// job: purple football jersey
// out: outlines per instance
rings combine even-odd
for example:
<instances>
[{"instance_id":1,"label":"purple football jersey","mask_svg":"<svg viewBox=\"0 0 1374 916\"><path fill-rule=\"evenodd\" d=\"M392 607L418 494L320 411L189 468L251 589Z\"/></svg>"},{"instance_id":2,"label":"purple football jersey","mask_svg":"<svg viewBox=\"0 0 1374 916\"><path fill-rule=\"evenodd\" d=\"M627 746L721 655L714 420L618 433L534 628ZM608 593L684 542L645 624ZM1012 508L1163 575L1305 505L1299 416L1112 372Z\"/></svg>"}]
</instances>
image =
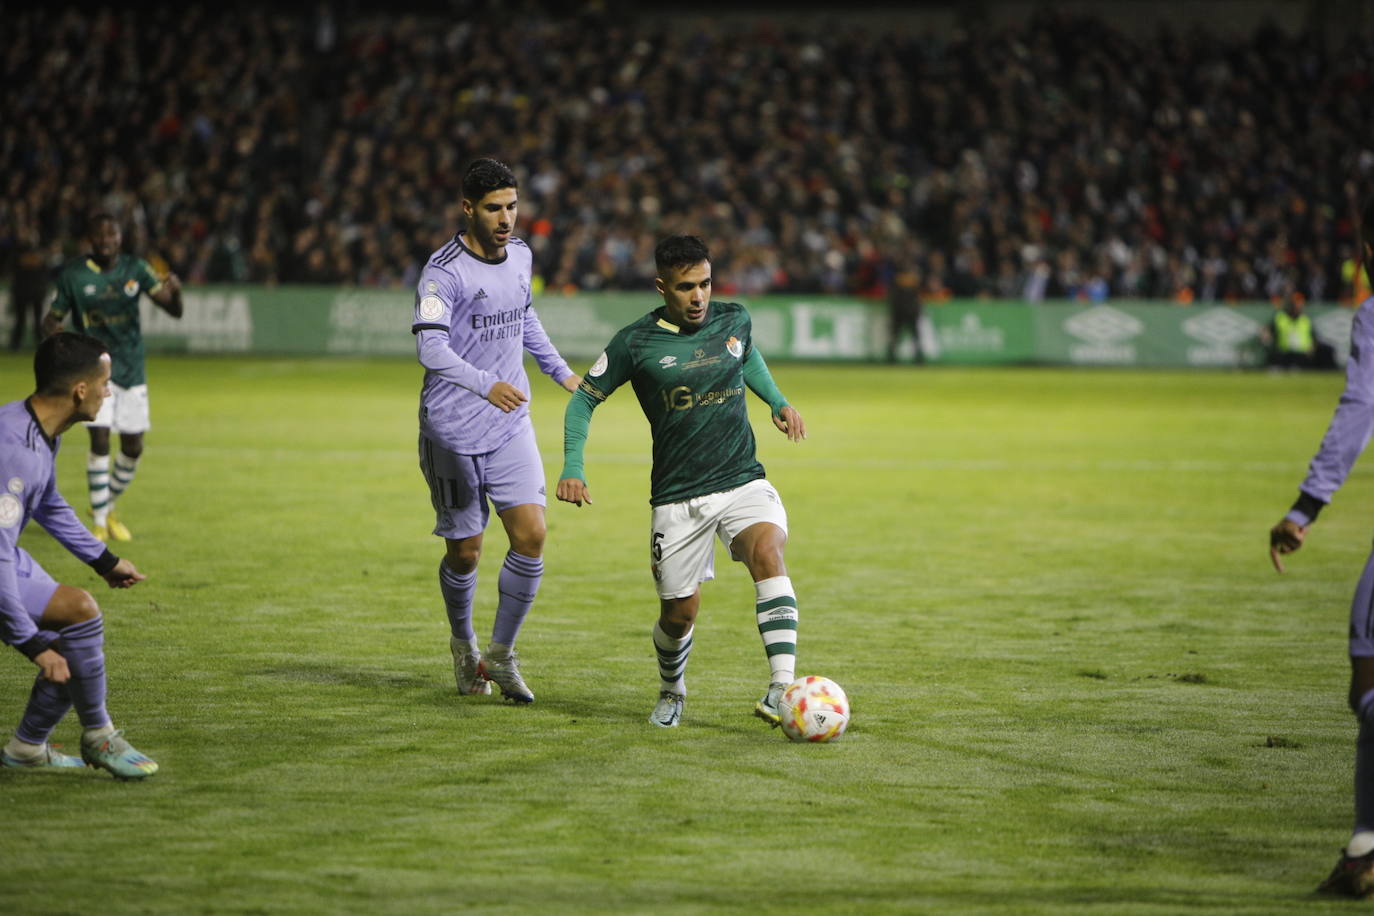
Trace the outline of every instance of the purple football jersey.
<instances>
[{"instance_id":1,"label":"purple football jersey","mask_svg":"<svg viewBox=\"0 0 1374 916\"><path fill-rule=\"evenodd\" d=\"M1346 385L1317 453L1310 463L1307 476L1299 489L1322 503L1328 503L1347 478L1356 460L1367 445L1374 430L1374 297L1369 297L1359 308L1353 320L1350 357L1346 370ZM1295 508L1286 516L1304 527L1312 521L1306 513Z\"/></svg>"},{"instance_id":2,"label":"purple football jersey","mask_svg":"<svg viewBox=\"0 0 1374 916\"><path fill-rule=\"evenodd\" d=\"M493 452L529 423L529 400L508 414L484 399L497 380L506 382L530 396L530 387L523 360L526 349L533 355L542 372L560 383L573 373L549 339L531 303L531 250L519 239L511 237L501 260L495 261L477 255L458 236L432 254L419 278L412 331L421 336L420 353L426 372L421 392L420 427L422 434L459 454L483 454ZM447 352L426 351L427 338L437 332L447 336Z\"/></svg>"},{"instance_id":3,"label":"purple football jersey","mask_svg":"<svg viewBox=\"0 0 1374 916\"><path fill-rule=\"evenodd\" d=\"M77 558L90 563L104 555L106 546L89 533L57 490L54 463L60 440L47 437L26 401L16 401L0 406L0 638L9 645L23 643L37 634L37 626L23 608L17 577L20 558L17 542L29 519L34 519Z\"/></svg>"}]
</instances>

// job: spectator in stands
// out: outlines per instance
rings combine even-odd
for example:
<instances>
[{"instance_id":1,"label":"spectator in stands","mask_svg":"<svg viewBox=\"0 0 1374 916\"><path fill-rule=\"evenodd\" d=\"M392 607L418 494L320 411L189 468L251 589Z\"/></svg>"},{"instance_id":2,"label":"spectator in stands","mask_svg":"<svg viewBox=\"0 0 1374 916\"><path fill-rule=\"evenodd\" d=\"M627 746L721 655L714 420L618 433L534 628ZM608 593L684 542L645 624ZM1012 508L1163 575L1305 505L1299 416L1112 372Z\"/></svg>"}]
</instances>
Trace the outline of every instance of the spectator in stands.
<instances>
[{"instance_id":1,"label":"spectator in stands","mask_svg":"<svg viewBox=\"0 0 1374 916\"><path fill-rule=\"evenodd\" d=\"M647 266L646 240L685 230L720 239L717 274L759 291L857 292L866 238L913 237L923 245L922 276L954 294L1003 295L1018 287L1039 295L1127 298L1267 299L1290 270L1305 294L1338 298L1355 286L1339 255L1355 245L1346 186L1374 182L1374 158L1361 131L1374 120L1370 42L1352 33L1344 47L1324 47L1321 30L1288 35L1269 27L1239 39L1198 30L1136 38L1076 14L1041 12L1017 26L917 37L902 26L830 28L801 20L726 29L676 23L598 5L570 20L530 7L522 13L520 54L497 53L506 23L497 9L478 8L458 21L391 10L301 13L251 2L231 9L192 5L94 11L49 3L6 15L6 83L23 89L0 94L0 227L24 201L47 239L73 236L81 212L104 208L130 227L130 248L155 238L166 261L190 282L320 282L401 288L457 219L442 202L457 199L457 163L492 149L506 149L523 182L544 278L555 290L636 287ZM0 264L13 264L13 235L0 238ZM647 112L696 111L690 123Z\"/></svg>"}]
</instances>

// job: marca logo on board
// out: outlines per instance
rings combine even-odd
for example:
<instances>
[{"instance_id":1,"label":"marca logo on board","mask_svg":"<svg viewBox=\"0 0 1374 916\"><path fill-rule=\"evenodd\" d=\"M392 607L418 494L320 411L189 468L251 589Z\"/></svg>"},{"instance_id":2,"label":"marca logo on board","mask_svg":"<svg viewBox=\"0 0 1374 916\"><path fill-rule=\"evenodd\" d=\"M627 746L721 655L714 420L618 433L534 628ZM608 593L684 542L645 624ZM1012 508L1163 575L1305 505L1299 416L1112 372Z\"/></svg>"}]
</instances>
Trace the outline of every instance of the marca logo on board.
<instances>
[{"instance_id":1,"label":"marca logo on board","mask_svg":"<svg viewBox=\"0 0 1374 916\"><path fill-rule=\"evenodd\" d=\"M1257 340L1260 328L1259 324L1247 316L1225 307L1214 307L1190 317L1181 323L1181 328L1187 336L1202 343L1187 346L1186 359L1190 365L1203 366L1240 366L1244 360L1244 345Z\"/></svg>"},{"instance_id":2,"label":"marca logo on board","mask_svg":"<svg viewBox=\"0 0 1374 916\"><path fill-rule=\"evenodd\" d=\"M1136 347L1132 341L1144 331L1144 324L1132 315L1110 306L1100 305L1079 313L1064 322L1063 330L1081 342L1069 344L1069 358L1073 363L1108 364L1131 364L1136 362Z\"/></svg>"}]
</instances>

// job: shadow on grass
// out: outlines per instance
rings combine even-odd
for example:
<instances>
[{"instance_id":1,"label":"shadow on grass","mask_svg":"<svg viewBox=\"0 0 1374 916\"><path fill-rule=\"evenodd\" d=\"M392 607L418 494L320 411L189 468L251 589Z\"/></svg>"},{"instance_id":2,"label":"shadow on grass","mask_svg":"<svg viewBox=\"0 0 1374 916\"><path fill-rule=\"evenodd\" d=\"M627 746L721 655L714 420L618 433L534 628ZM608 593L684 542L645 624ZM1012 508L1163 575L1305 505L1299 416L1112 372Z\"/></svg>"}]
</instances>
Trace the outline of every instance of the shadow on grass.
<instances>
[{"instance_id":1,"label":"shadow on grass","mask_svg":"<svg viewBox=\"0 0 1374 916\"><path fill-rule=\"evenodd\" d=\"M249 671L249 675L290 683L315 684L373 691L376 702L390 707L398 701L407 706L420 705L462 715L483 714L495 708L507 708L519 713L525 708L504 699L494 685L492 695L459 697L450 680L439 673L372 669L305 661L296 664L265 667ZM607 725L642 730L651 734L669 734L706 730L723 735L750 735L768 728L741 706L738 715L723 719L719 710L703 711L700 716L693 716L690 704L679 729L660 729L647 722L655 698L636 688L613 691L600 687L584 689L580 686L553 689L534 682L536 701L527 708L533 715L562 717L566 722Z\"/></svg>"},{"instance_id":2,"label":"shadow on grass","mask_svg":"<svg viewBox=\"0 0 1374 916\"><path fill-rule=\"evenodd\" d=\"M433 686L433 679L411 672L377 671L351 669L344 667L303 663L287 666L275 666L250 672L250 674L288 681L329 684L369 689L380 688L424 688Z\"/></svg>"}]
</instances>

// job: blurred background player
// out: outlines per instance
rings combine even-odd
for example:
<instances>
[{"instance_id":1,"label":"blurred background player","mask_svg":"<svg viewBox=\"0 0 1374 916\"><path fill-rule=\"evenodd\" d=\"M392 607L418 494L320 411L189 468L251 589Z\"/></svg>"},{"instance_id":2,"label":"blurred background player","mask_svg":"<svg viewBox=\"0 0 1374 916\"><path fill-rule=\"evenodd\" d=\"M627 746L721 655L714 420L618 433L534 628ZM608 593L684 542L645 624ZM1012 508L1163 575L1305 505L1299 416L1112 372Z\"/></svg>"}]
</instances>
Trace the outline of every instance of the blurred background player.
<instances>
[{"instance_id":1,"label":"blurred background player","mask_svg":"<svg viewBox=\"0 0 1374 916\"><path fill-rule=\"evenodd\" d=\"M102 615L92 595L81 589L57 583L17 542L29 519L34 519L73 555L90 565L113 588L128 588L145 578L129 561L118 558L86 530L56 488L55 463L60 434L77 422L93 419L107 396L112 363L102 342L90 336L63 332L41 342L34 357L35 391L30 398L0 406L0 479L6 482L0 494L0 626L4 641L20 651L40 668L18 731L0 753L0 766L20 768L79 767L84 763L108 770L121 779L141 779L157 772L158 765L128 744L107 713ZM56 752L47 742L52 730L74 704L83 728L80 759Z\"/></svg>"},{"instance_id":2,"label":"blurred background player","mask_svg":"<svg viewBox=\"0 0 1374 916\"><path fill-rule=\"evenodd\" d=\"M436 515L435 534L446 539L446 554L439 567L439 584L450 625L455 678L460 694L488 694L493 680L506 698L524 704L535 698L521 676L515 641L542 581L546 493L544 472L528 410L529 381L523 366L524 351L529 350L544 373L571 392L580 382L550 341L531 304L532 257L526 244L512 235L518 212L518 182L508 166L488 158L471 163L463 178L462 205L468 226L431 256L419 278L413 327L419 360L426 370L421 394L419 456ZM470 618L484 531L489 519L488 499L494 505L510 542L498 581L499 598L491 639L484 656L479 650Z\"/></svg>"},{"instance_id":3,"label":"blurred background player","mask_svg":"<svg viewBox=\"0 0 1374 916\"><path fill-rule=\"evenodd\" d=\"M1280 556L1301 548L1308 529L1344 481L1374 432L1374 295L1361 303L1353 322L1346 386L1316 455L1312 460L1297 501L1270 532L1271 558L1279 572L1284 572ZM1359 722L1355 770L1355 820L1353 834L1331 875L1317 888L1320 892L1364 898L1374 895L1374 554L1370 555L1361 576L1352 602L1349 632L1351 675L1349 702ZM1374 275L1374 197L1366 203L1361 219L1362 249L1365 266Z\"/></svg>"},{"instance_id":4,"label":"blurred background player","mask_svg":"<svg viewBox=\"0 0 1374 916\"><path fill-rule=\"evenodd\" d=\"M556 496L577 506L591 501L583 470L583 451L593 410L626 381L631 382L653 433L650 548L661 613L652 633L662 685L649 722L662 727L678 726L686 694L684 675L700 603L700 583L714 578L714 538L718 536L736 560L744 562L756 585L756 621L770 665L770 683L754 714L777 726L777 701L794 676L798 615L796 598L783 561L788 522L782 501L758 462L744 394L745 384L768 404L774 425L796 443L806 436L802 418L778 390L761 355L752 345L750 315L737 303L710 301L712 277L709 250L699 237L685 235L666 238L655 248L656 286L665 304L618 332L590 370L565 412L564 465Z\"/></svg>"},{"instance_id":5,"label":"blurred background player","mask_svg":"<svg viewBox=\"0 0 1374 916\"><path fill-rule=\"evenodd\" d=\"M184 312L180 280L174 273L161 281L147 262L121 251L122 233L115 219L108 213L96 212L88 218L86 239L91 253L66 265L59 274L54 302L44 321L45 335L60 330L69 313L76 328L104 341L113 359L112 395L105 403L100 414L89 423L90 447L87 469L93 531L98 539L129 541L133 535L114 513L114 503L132 483L143 449L143 435L150 427L149 401L139 306L140 295L146 293L152 301L176 319ZM110 467L110 429L119 432L119 453Z\"/></svg>"}]
</instances>

